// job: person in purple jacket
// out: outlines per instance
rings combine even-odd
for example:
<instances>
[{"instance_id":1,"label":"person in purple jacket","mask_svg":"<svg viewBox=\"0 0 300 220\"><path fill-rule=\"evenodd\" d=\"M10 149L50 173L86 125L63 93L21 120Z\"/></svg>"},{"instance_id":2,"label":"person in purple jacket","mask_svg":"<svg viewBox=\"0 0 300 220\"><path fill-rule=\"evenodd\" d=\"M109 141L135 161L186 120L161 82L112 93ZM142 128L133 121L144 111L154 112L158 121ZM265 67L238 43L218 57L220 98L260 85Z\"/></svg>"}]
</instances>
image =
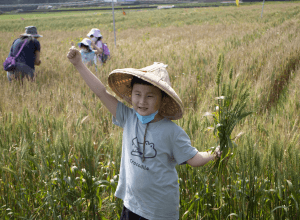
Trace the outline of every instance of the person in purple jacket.
<instances>
[{"instance_id":1,"label":"person in purple jacket","mask_svg":"<svg viewBox=\"0 0 300 220\"><path fill-rule=\"evenodd\" d=\"M106 63L106 62L110 57L110 52L107 46L107 44L102 42L103 38L103 37L99 29L93 27L87 35L90 39L91 37L91 45L93 48L95 50L99 52L95 58L95 64L98 56L98 61L102 64Z\"/></svg>"},{"instance_id":2,"label":"person in purple jacket","mask_svg":"<svg viewBox=\"0 0 300 220\"><path fill-rule=\"evenodd\" d=\"M20 37L15 40L12 45L10 51L9 56L16 56L25 41L26 42L18 57L16 59L17 66L15 71L7 72L8 79L11 83L12 79L17 79L23 82L24 76L29 80L34 81L35 66L39 66L41 63L40 57L40 53L41 47L39 42L37 39L42 36L37 33L37 28L34 26L29 26L25 28L25 33L20 35Z\"/></svg>"}]
</instances>

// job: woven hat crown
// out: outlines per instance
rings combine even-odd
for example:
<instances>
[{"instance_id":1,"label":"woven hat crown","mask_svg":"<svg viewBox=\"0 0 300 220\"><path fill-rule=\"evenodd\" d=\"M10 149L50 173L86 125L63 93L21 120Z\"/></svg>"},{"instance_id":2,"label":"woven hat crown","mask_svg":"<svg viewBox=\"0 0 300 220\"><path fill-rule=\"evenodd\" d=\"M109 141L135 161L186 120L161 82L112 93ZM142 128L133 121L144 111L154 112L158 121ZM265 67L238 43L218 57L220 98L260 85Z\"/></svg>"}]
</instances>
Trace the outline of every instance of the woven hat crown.
<instances>
[{"instance_id":1,"label":"woven hat crown","mask_svg":"<svg viewBox=\"0 0 300 220\"><path fill-rule=\"evenodd\" d=\"M167 65L163 64L164 63L159 63L155 62L153 65L145 67L146 68L141 68L140 70L147 73L148 74L153 74L154 77L158 77L161 80L165 82L170 86L171 86L171 84L170 80L169 75L166 69Z\"/></svg>"}]
</instances>

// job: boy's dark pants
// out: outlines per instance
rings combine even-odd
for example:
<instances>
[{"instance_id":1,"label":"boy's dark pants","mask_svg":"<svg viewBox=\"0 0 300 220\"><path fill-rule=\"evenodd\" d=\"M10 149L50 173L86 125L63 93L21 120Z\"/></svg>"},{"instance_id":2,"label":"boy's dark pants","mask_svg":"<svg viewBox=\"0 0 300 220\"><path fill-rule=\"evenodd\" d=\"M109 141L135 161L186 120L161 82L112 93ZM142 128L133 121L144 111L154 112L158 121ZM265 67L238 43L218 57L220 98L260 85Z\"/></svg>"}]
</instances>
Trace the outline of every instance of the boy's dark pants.
<instances>
[{"instance_id":1,"label":"boy's dark pants","mask_svg":"<svg viewBox=\"0 0 300 220\"><path fill-rule=\"evenodd\" d=\"M123 205L123 209L121 215L120 220L148 220L132 212L124 206Z\"/></svg>"}]
</instances>

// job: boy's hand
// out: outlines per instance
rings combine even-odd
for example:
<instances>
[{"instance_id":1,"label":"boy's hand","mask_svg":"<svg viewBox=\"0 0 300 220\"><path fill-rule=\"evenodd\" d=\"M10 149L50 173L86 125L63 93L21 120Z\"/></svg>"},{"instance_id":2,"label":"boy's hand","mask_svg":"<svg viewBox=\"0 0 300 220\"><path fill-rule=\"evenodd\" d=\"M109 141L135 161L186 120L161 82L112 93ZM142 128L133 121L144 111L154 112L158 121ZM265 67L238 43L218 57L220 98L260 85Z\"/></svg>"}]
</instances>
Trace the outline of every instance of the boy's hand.
<instances>
[{"instance_id":1,"label":"boy's hand","mask_svg":"<svg viewBox=\"0 0 300 220\"><path fill-rule=\"evenodd\" d=\"M74 47L76 46L72 46L69 50L68 54L67 55L68 58L71 63L75 66L75 65L80 63L82 61L81 59L81 55L79 51Z\"/></svg>"}]
</instances>

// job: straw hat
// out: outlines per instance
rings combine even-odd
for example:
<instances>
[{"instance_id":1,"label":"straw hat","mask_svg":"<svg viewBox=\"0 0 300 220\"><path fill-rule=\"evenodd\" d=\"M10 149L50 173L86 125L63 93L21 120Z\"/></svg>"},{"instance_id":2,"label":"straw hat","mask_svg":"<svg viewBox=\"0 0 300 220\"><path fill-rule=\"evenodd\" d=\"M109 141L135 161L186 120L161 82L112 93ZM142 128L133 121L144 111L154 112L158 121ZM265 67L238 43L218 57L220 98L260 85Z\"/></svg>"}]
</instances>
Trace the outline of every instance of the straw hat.
<instances>
[{"instance_id":1,"label":"straw hat","mask_svg":"<svg viewBox=\"0 0 300 220\"><path fill-rule=\"evenodd\" d=\"M102 37L100 30L96 28L92 28L91 31L86 35L89 37L91 37L93 35L95 37Z\"/></svg>"},{"instance_id":2,"label":"straw hat","mask_svg":"<svg viewBox=\"0 0 300 220\"><path fill-rule=\"evenodd\" d=\"M20 35L21 36L25 36L40 37L44 37L41 35L37 34L37 28L34 26L29 26L25 27L25 33Z\"/></svg>"},{"instance_id":3,"label":"straw hat","mask_svg":"<svg viewBox=\"0 0 300 220\"><path fill-rule=\"evenodd\" d=\"M160 63L156 62L152 65L141 69L128 68L122 69L118 69L114 70L109 74L108 81L110 87L118 96L126 101L132 105L131 96L132 94L131 81L134 76L139 78L150 83L165 92L168 96L164 100L163 104L159 111L160 114L167 118L171 120L176 120L182 118L184 110L183 105L181 100L174 90L172 89L168 73L166 69L167 65Z\"/></svg>"}]
</instances>

